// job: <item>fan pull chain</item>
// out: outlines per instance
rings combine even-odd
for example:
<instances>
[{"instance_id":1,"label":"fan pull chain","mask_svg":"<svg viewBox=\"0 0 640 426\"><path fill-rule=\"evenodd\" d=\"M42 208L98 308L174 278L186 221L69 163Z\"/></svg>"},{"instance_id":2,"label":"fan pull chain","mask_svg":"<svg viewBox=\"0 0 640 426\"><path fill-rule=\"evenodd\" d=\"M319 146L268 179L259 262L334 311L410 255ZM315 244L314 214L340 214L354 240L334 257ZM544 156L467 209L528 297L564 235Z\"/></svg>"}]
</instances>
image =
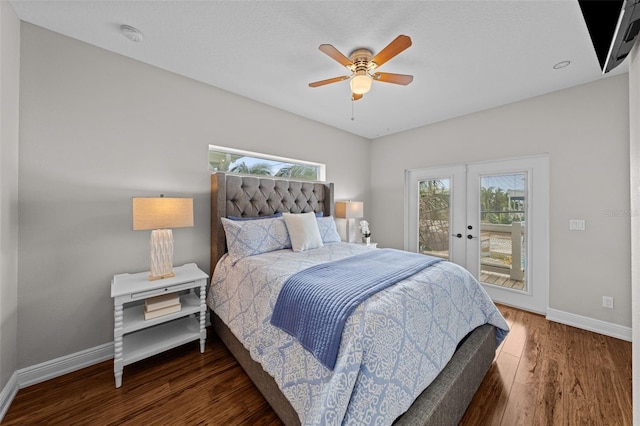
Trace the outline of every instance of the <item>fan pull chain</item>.
<instances>
[{"instance_id":1,"label":"fan pull chain","mask_svg":"<svg viewBox=\"0 0 640 426\"><path fill-rule=\"evenodd\" d=\"M352 112L351 110L352 113L351 116L351 121L354 121L355 120L354 113L354 105L355 101L353 99L351 105Z\"/></svg>"}]
</instances>

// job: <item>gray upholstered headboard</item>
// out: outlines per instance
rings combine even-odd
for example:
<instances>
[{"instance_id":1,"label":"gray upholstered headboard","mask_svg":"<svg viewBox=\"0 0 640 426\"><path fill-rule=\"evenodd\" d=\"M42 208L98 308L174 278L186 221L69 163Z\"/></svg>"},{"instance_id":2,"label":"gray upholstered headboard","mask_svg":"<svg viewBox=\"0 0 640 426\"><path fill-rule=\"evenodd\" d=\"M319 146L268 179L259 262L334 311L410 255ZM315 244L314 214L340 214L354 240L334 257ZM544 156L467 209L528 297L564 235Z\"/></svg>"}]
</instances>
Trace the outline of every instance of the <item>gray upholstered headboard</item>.
<instances>
[{"instance_id":1,"label":"gray upholstered headboard","mask_svg":"<svg viewBox=\"0 0 640 426\"><path fill-rule=\"evenodd\" d=\"M211 175L211 239L210 243L211 257L211 275L220 257L226 252L226 243L224 231L220 218L229 216L244 217L251 217L268 216L280 212L304 213L309 212L322 212L326 216L334 214L333 183L288 180L275 178L265 178L254 176L231 174L223 172L216 172Z\"/></svg>"}]
</instances>

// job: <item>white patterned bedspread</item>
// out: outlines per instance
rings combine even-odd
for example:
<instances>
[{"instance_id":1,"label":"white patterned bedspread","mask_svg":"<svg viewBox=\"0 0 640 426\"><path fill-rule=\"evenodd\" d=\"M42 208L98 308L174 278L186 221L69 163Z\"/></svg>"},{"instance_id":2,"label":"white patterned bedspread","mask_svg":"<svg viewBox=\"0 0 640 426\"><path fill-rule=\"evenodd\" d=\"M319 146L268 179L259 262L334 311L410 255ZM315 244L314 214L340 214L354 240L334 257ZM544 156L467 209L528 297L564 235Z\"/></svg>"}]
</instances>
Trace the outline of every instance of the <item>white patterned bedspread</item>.
<instances>
[{"instance_id":1,"label":"white patterned bedspread","mask_svg":"<svg viewBox=\"0 0 640 426\"><path fill-rule=\"evenodd\" d=\"M359 306L346 321L336 365L333 371L327 369L291 336L270 324L270 318L281 287L286 279L295 272L319 263L340 259L372 248L355 244L331 243L319 249L300 252L281 250L244 258L232 266L225 255L216 266L207 300L208 304L250 352L251 356L272 376L299 416L303 425L388 425L408 409L415 399L434 379L451 358L460 340L476 327L487 323L508 331L507 324L480 284L464 269L452 263L441 262L375 295Z\"/></svg>"}]
</instances>

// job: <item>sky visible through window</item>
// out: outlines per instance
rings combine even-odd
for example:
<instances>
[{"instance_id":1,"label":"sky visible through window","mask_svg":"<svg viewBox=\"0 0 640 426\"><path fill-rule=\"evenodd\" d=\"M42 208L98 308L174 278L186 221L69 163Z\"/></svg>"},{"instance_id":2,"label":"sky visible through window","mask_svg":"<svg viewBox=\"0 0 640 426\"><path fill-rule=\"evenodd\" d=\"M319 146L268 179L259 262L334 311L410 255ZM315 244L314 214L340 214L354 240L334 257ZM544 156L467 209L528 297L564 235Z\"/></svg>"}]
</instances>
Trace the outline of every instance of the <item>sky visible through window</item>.
<instances>
[{"instance_id":1,"label":"sky visible through window","mask_svg":"<svg viewBox=\"0 0 640 426\"><path fill-rule=\"evenodd\" d=\"M250 169L258 164L268 164L271 169L272 175L276 175L280 170L281 168L290 166L292 164L286 162L257 158L249 156L245 156L236 160L230 164L230 170L242 164L243 163Z\"/></svg>"}]
</instances>

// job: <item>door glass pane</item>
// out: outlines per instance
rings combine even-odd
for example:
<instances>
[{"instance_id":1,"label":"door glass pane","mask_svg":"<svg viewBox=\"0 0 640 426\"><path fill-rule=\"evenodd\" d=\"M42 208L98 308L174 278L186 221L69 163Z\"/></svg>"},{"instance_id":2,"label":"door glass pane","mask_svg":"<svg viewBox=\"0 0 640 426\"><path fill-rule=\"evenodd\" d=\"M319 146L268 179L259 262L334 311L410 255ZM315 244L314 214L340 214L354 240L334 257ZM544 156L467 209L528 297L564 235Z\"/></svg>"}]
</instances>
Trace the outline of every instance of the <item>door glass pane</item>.
<instances>
[{"instance_id":1,"label":"door glass pane","mask_svg":"<svg viewBox=\"0 0 640 426\"><path fill-rule=\"evenodd\" d=\"M450 227L450 179L447 178L420 181L419 185L418 246L418 252L447 259L449 259Z\"/></svg>"},{"instance_id":2,"label":"door glass pane","mask_svg":"<svg viewBox=\"0 0 640 426\"><path fill-rule=\"evenodd\" d=\"M513 173L509 174L481 176L480 211L480 248L481 282L526 291L525 273L526 263L526 219L525 215L527 199L526 188L527 173Z\"/></svg>"}]
</instances>

